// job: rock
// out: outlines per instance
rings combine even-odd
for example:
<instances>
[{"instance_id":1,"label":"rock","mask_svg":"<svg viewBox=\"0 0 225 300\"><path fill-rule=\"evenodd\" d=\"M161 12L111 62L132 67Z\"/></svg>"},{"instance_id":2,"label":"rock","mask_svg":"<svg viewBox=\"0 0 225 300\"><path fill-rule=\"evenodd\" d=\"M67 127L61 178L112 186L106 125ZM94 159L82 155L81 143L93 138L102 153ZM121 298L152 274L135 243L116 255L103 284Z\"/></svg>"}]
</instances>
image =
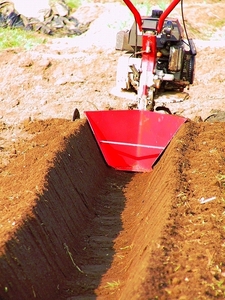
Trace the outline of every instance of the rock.
<instances>
[{"instance_id":1,"label":"rock","mask_svg":"<svg viewBox=\"0 0 225 300\"><path fill-rule=\"evenodd\" d=\"M20 103L21 102L17 99L13 100L12 100L11 104L12 108L13 108L19 105Z\"/></svg>"},{"instance_id":2,"label":"rock","mask_svg":"<svg viewBox=\"0 0 225 300\"><path fill-rule=\"evenodd\" d=\"M34 63L32 59L28 57L23 57L25 58L21 58L19 62L19 66L22 67L31 67Z\"/></svg>"},{"instance_id":3,"label":"rock","mask_svg":"<svg viewBox=\"0 0 225 300\"><path fill-rule=\"evenodd\" d=\"M7 16L10 12L14 11L14 6L12 2L8 1L0 1L0 9L2 13L3 14L7 14Z\"/></svg>"},{"instance_id":4,"label":"rock","mask_svg":"<svg viewBox=\"0 0 225 300\"><path fill-rule=\"evenodd\" d=\"M50 60L46 58L42 58L38 63L39 66L44 70L48 69L51 65L51 61Z\"/></svg>"},{"instance_id":5,"label":"rock","mask_svg":"<svg viewBox=\"0 0 225 300\"><path fill-rule=\"evenodd\" d=\"M67 16L69 13L69 8L66 4L65 1L60 0L58 1L54 1L51 5L52 11L53 9L53 14L63 17Z\"/></svg>"},{"instance_id":6,"label":"rock","mask_svg":"<svg viewBox=\"0 0 225 300\"><path fill-rule=\"evenodd\" d=\"M49 1L47 0L12 0L11 2L13 3L16 10L21 14L29 18L35 18L39 19L41 15L42 16L44 8L45 9L50 9Z\"/></svg>"},{"instance_id":7,"label":"rock","mask_svg":"<svg viewBox=\"0 0 225 300\"><path fill-rule=\"evenodd\" d=\"M31 30L49 35L68 36L75 35L79 35L83 33L88 30L90 23L80 24L75 17L70 15L70 11L64 0L59 0L51 1L49 6L48 0L37 1L19 0L13 0L12 2L4 1L0 1L0 27L8 27L13 28L18 27L23 28L27 30Z\"/></svg>"}]
</instances>

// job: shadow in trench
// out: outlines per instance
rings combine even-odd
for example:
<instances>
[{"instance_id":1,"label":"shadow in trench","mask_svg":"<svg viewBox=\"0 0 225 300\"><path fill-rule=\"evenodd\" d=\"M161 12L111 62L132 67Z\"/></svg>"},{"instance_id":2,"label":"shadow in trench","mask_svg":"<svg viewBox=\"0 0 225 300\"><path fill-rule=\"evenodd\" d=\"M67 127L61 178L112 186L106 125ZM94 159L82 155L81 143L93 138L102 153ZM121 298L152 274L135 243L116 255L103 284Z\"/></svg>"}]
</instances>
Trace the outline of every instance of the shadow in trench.
<instances>
[{"instance_id":1,"label":"shadow in trench","mask_svg":"<svg viewBox=\"0 0 225 300\"><path fill-rule=\"evenodd\" d=\"M15 299L19 300L34 299L50 300L55 299L96 299L95 290L101 281L102 276L110 266L114 256L113 241L122 229L121 216L125 203L123 188L132 178L132 173L114 171L107 166L104 161L88 125L86 123L81 128L78 134L72 135L66 142L65 150L56 154L54 165L46 174L41 174L45 179L45 188L39 194L36 200L36 204L33 208L31 216L26 218L21 226L12 239L8 240L5 246L5 253L0 256L0 299Z\"/></svg>"},{"instance_id":2,"label":"shadow in trench","mask_svg":"<svg viewBox=\"0 0 225 300\"><path fill-rule=\"evenodd\" d=\"M130 180L133 174L127 173L112 171L108 175L101 189L97 195L95 203L95 217L89 221L89 225L84 232L84 239L85 243L82 257L83 263L79 270L79 275L77 271L71 274L71 277L65 281L62 299L75 300L88 299L86 300L96 299L96 295L95 290L99 285L103 276L111 266L115 252L114 249L114 241L123 228L121 218L121 214L125 206L125 197L123 193L123 189Z\"/></svg>"}]
</instances>

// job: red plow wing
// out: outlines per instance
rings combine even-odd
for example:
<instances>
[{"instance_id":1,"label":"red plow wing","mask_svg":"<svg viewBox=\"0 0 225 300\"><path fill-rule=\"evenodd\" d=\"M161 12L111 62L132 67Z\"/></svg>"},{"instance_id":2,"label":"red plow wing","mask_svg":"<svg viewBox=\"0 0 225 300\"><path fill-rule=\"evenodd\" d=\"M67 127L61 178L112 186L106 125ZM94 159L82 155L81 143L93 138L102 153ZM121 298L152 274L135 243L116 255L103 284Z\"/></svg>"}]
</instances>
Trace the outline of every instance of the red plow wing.
<instances>
[{"instance_id":1,"label":"red plow wing","mask_svg":"<svg viewBox=\"0 0 225 300\"><path fill-rule=\"evenodd\" d=\"M152 170L153 165L162 153L169 143L180 127L187 119L178 116L156 113L144 110L113 110L109 111L89 111L85 112L90 126L102 153L108 165L119 170L140 172L144 172Z\"/></svg>"}]
</instances>

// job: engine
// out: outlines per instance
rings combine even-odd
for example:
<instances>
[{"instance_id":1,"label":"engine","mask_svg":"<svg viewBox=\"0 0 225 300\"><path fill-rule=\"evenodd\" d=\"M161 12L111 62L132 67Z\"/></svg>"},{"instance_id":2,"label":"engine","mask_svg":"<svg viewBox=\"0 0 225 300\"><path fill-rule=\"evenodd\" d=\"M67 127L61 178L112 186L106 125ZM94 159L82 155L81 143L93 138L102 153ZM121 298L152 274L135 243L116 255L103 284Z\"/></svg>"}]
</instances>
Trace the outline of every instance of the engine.
<instances>
[{"instance_id":1,"label":"engine","mask_svg":"<svg viewBox=\"0 0 225 300\"><path fill-rule=\"evenodd\" d=\"M135 21L128 32L119 32L117 36L116 49L121 50L127 50L126 54L119 58L117 70L117 87L126 90L133 90L138 91L140 77L142 70L142 57L143 53L142 44L142 38L145 33L149 33L156 34L156 61L153 72L153 84L149 87L154 94L154 97L161 92L167 90L182 91L191 84L192 84L194 79L195 59L196 51L194 43L192 39L187 39L187 42L183 40L184 31L179 22L178 19L169 18L165 19L162 29L160 33L156 32L158 21L163 11L159 10L153 10L151 17L142 17L142 33L139 30Z\"/></svg>"}]
</instances>

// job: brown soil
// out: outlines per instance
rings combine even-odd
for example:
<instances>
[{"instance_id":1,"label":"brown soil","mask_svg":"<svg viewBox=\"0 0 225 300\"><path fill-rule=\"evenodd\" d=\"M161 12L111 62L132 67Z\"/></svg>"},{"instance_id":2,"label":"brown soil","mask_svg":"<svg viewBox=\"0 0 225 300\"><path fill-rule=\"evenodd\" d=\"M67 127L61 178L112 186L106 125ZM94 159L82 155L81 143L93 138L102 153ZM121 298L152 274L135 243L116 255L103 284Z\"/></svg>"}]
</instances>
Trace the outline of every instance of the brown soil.
<instances>
[{"instance_id":1,"label":"brown soil","mask_svg":"<svg viewBox=\"0 0 225 300\"><path fill-rule=\"evenodd\" d=\"M225 299L225 255L223 250L225 246L225 179L224 90L224 76L225 50L216 43L197 42L198 51L195 83L189 92L190 98L185 102L167 104L173 113L180 114L191 119L181 127L152 171L148 173L133 173L116 171L106 165L84 116L84 110L115 108L125 108L122 100L108 93L114 85L117 60L121 54L112 49L104 48L81 49L69 40L57 40L29 51L7 50L0 53L1 74L0 79L0 112L1 118L0 147L1 153L0 172L0 299L86 300L95 299L144 299ZM75 107L81 111L81 120L71 121ZM212 200L201 204L201 198ZM197 122L196 117L204 121Z\"/></svg>"}]
</instances>

